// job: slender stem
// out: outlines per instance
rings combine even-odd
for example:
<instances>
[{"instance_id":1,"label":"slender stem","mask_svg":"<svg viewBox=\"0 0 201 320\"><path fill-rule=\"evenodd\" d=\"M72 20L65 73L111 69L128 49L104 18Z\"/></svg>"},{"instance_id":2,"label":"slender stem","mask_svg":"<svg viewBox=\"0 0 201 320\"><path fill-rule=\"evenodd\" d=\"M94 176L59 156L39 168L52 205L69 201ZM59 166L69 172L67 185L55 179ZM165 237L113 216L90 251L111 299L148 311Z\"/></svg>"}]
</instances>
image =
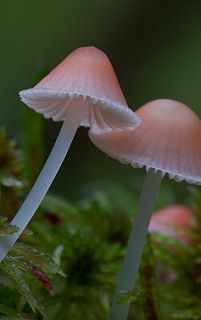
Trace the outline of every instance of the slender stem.
<instances>
[{"instance_id":1,"label":"slender stem","mask_svg":"<svg viewBox=\"0 0 201 320\"><path fill-rule=\"evenodd\" d=\"M15 225L20 229L14 234L0 239L0 262L3 259L19 237L35 213L47 192L57 173L67 153L75 134L80 122L83 112L83 103L80 102L75 106L72 105L68 108L65 120L52 150L45 164L32 189L16 215L10 224Z\"/></svg>"},{"instance_id":2,"label":"slender stem","mask_svg":"<svg viewBox=\"0 0 201 320\"><path fill-rule=\"evenodd\" d=\"M114 296L111 315L109 320L126 320L128 316L129 308L129 304L119 304L118 301L122 293L123 293L134 288L137 275L139 268L144 246L146 239L147 231L151 215L156 197L160 187L161 179L161 175L159 172L155 173L152 168L147 174L146 177L142 193L140 198L139 207L137 212L135 216L133 227L129 239L127 249L119 279L116 292Z\"/></svg>"}]
</instances>

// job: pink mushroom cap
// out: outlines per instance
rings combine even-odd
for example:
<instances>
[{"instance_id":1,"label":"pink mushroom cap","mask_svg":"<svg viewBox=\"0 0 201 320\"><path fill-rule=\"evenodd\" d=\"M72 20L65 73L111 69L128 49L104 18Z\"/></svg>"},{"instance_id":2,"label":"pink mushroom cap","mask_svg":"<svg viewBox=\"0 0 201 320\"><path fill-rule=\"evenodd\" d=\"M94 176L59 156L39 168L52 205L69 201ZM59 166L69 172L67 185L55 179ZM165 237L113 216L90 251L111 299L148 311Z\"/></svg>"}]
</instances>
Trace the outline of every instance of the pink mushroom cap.
<instances>
[{"instance_id":1,"label":"pink mushroom cap","mask_svg":"<svg viewBox=\"0 0 201 320\"><path fill-rule=\"evenodd\" d=\"M22 90L20 93L21 100L36 111L43 114L47 118L51 118L56 121L60 121L65 119L66 114L69 105L73 103L76 109L76 102L82 100L83 102L83 116L80 125L92 127L94 131L100 129L109 130L117 128L127 128L134 127L139 123L139 119L128 107L113 68L106 54L94 47L83 47L75 50L70 54L42 80L32 89Z\"/></svg>"},{"instance_id":2,"label":"pink mushroom cap","mask_svg":"<svg viewBox=\"0 0 201 320\"><path fill-rule=\"evenodd\" d=\"M193 226L195 226L195 218L192 209L188 207L181 205L172 205L159 210L153 214L150 222L149 229L150 232L156 232L169 235L173 237L186 244L188 244L192 242L190 235L191 230L192 231Z\"/></svg>"},{"instance_id":3,"label":"pink mushroom cap","mask_svg":"<svg viewBox=\"0 0 201 320\"><path fill-rule=\"evenodd\" d=\"M89 132L89 137L95 145L107 154L125 164L129 163L134 167L141 167L145 166L148 171L151 167L156 171L160 171L163 177L167 173L171 179L178 181L186 180L188 183L201 184L201 122L198 116L189 108L181 102L165 99L160 99L148 103L138 109L136 113L141 119L140 125L134 130L121 130L118 132L111 132L99 134L93 131Z\"/></svg>"}]
</instances>

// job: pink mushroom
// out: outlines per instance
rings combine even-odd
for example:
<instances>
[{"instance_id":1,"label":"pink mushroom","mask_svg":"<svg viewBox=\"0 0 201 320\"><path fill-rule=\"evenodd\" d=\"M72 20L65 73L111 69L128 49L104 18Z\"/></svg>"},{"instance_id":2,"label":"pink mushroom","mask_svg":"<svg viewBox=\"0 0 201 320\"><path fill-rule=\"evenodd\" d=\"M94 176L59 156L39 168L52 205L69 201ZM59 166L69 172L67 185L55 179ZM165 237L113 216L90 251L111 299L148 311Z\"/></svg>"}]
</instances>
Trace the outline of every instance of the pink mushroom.
<instances>
[{"instance_id":1,"label":"pink mushroom","mask_svg":"<svg viewBox=\"0 0 201 320\"><path fill-rule=\"evenodd\" d=\"M195 216L192 209L186 206L182 205L174 204L176 205L171 205L161 209L152 214L151 220L149 226L149 232L152 233L154 232L166 235L174 238L184 245L190 247L195 243L192 232L196 224ZM174 281L178 279L178 275L175 270L170 269L162 267L161 263L159 261L158 268L158 273L159 281L164 282L170 282ZM166 247L170 250L175 249L171 247Z\"/></svg>"},{"instance_id":2,"label":"pink mushroom","mask_svg":"<svg viewBox=\"0 0 201 320\"><path fill-rule=\"evenodd\" d=\"M155 232L165 234L174 237L182 243L188 245L192 244L192 238L189 233L192 231L192 228L195 224L195 218L192 209L188 207L181 205L172 205L167 207L163 208L152 214L151 220L149 226L149 232Z\"/></svg>"},{"instance_id":3,"label":"pink mushroom","mask_svg":"<svg viewBox=\"0 0 201 320\"><path fill-rule=\"evenodd\" d=\"M183 103L167 99L160 99L148 103L141 107L136 113L141 119L140 125L134 130L121 130L117 132L98 133L91 130L89 133L90 138L95 145L107 154L125 164L130 163L134 168L139 167L146 167L147 175L140 200L138 211L135 216L135 219L129 240L127 250L113 303L111 320L123 320L127 319L129 309L129 305L118 304L118 297L121 292L133 289L135 283L146 238L147 231L155 199L159 190L162 177L167 173L171 179L178 181L186 180L188 183L201 184L201 121L195 113Z\"/></svg>"},{"instance_id":4,"label":"pink mushroom","mask_svg":"<svg viewBox=\"0 0 201 320\"><path fill-rule=\"evenodd\" d=\"M11 223L19 228L18 232L11 236L0 239L0 261L2 260L18 238L31 219L49 188L61 165L70 146L79 124L92 128L94 132L107 131L133 128L139 123L139 119L128 107L111 64L107 56L100 50L93 47L83 47L74 51L32 89L24 90L20 92L20 97L29 107L42 114L47 118L51 118L56 121L64 121L63 125L50 155L32 189L19 211L14 218Z\"/></svg>"}]
</instances>

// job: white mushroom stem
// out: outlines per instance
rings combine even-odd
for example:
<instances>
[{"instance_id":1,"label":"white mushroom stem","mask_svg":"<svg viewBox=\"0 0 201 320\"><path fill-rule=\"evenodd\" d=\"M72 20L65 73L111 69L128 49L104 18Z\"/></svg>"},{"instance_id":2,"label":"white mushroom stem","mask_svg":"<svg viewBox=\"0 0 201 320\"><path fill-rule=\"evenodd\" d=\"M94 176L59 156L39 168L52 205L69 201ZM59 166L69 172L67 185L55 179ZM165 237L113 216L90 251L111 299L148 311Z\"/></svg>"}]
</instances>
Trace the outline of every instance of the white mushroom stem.
<instances>
[{"instance_id":1,"label":"white mushroom stem","mask_svg":"<svg viewBox=\"0 0 201 320\"><path fill-rule=\"evenodd\" d=\"M9 236L3 237L0 241L0 261L4 260L3 259L19 237L30 221L42 201L55 177L61 165L62 164L77 130L79 126L83 112L83 102L79 101L77 105L69 105L67 110L65 119L62 127L52 150L45 164L32 189L25 200L18 212L12 221L11 224L16 226L20 229L14 234Z\"/></svg>"},{"instance_id":2,"label":"white mushroom stem","mask_svg":"<svg viewBox=\"0 0 201 320\"><path fill-rule=\"evenodd\" d=\"M135 286L136 279L139 268L142 255L146 239L147 232L155 200L160 187L161 182L162 178L160 172L155 173L153 169L151 169L147 173L143 189L140 198L139 207L134 219L134 223L132 229L128 242L126 254L123 263L116 291L113 302L111 315L109 320L126 320L128 316L129 308L129 304L122 304L118 303L121 295L129 290L132 290Z\"/></svg>"}]
</instances>

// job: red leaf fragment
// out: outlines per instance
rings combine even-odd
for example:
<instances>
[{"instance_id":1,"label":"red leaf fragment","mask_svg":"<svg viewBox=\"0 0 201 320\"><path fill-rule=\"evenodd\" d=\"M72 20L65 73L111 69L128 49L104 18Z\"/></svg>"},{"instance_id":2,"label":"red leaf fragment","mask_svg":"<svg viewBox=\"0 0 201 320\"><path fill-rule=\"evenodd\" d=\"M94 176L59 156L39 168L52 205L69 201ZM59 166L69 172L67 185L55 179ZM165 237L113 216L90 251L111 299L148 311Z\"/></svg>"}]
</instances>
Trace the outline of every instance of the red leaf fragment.
<instances>
[{"instance_id":1,"label":"red leaf fragment","mask_svg":"<svg viewBox=\"0 0 201 320\"><path fill-rule=\"evenodd\" d=\"M52 292L53 291L53 287L52 282L49 278L46 273L45 273L39 268L34 266L30 268L30 272L44 287L48 292Z\"/></svg>"}]
</instances>

